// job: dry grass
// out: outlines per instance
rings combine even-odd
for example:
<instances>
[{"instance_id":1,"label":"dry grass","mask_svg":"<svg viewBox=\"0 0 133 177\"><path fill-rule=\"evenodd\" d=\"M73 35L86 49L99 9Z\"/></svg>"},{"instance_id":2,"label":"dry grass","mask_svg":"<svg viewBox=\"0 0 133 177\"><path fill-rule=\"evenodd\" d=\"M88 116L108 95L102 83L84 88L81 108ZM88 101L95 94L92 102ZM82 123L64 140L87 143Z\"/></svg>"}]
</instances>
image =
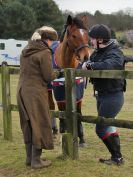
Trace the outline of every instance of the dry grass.
<instances>
[{"instance_id":1,"label":"dry grass","mask_svg":"<svg viewBox=\"0 0 133 177\"><path fill-rule=\"evenodd\" d=\"M62 152L61 142L60 141L61 137L60 133L55 141L55 149L52 151L44 151L42 155L52 160L53 164L52 166L46 169L36 170L29 168L25 167L24 163L25 161L25 152L22 135L19 124L19 119L18 112L12 112L13 130L13 141L11 142L3 140L2 117L2 111L0 108L0 133L2 133L2 137L0 134L0 177L50 177L48 176L55 177L126 177L132 177L133 175L133 130L119 128L120 133L121 141L122 152L125 160L125 165L119 167L115 166L108 166L98 163L98 157L109 157L109 154L105 147L98 138L95 133L95 125L91 124L84 123L84 129L86 144L85 148L79 148L79 160L75 161L70 159L65 160L61 160L57 158ZM119 115L118 114L118 119L125 119L132 120L133 116L133 110L132 106L133 94L132 88L133 88L133 80L128 80L127 92L125 94L125 103ZM90 115L96 115L96 109L95 100L93 96L92 86L88 84L88 88L85 90L85 94L83 102L83 114ZM12 76L11 79L11 87L12 103L16 104L16 90L17 80L18 76ZM1 101L1 94L0 96L0 103Z\"/></svg>"}]
</instances>

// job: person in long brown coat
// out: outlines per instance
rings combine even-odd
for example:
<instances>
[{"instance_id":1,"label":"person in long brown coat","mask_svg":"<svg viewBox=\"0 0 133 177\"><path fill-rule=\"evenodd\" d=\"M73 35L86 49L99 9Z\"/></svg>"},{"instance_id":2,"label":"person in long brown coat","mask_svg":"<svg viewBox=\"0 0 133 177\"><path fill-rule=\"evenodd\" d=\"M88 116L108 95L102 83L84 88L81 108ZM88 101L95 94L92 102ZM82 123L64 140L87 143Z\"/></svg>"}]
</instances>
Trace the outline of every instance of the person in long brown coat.
<instances>
[{"instance_id":1,"label":"person in long brown coat","mask_svg":"<svg viewBox=\"0 0 133 177\"><path fill-rule=\"evenodd\" d=\"M18 104L20 119L20 123L23 134L26 151L26 165L35 168L39 168L46 167L51 165L51 161L47 160L44 161L40 159L42 153L42 149L49 149L47 150L53 149L53 144L50 113L49 109L47 83L51 81L58 77L60 74L58 71L54 72L52 68L52 53L50 47L53 41L57 40L58 36L56 31L51 27L44 26L41 28L36 30L31 39L29 40L27 45L22 52L20 60L20 76L18 86L17 100Z\"/></svg>"}]
</instances>

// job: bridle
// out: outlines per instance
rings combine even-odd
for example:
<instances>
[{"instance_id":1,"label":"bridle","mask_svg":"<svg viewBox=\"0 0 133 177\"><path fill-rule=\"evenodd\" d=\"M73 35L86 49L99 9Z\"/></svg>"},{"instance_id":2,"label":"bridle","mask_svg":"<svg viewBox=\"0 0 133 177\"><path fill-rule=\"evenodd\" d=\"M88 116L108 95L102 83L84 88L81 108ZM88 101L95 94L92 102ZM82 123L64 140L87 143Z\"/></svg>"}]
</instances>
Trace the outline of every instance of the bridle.
<instances>
[{"instance_id":1,"label":"bridle","mask_svg":"<svg viewBox=\"0 0 133 177\"><path fill-rule=\"evenodd\" d=\"M89 45L87 44L81 44L81 45L74 49L75 54L76 53L81 49L87 47L89 48Z\"/></svg>"},{"instance_id":2,"label":"bridle","mask_svg":"<svg viewBox=\"0 0 133 177\"><path fill-rule=\"evenodd\" d=\"M71 46L68 42L67 40L67 45L69 49L75 51L73 52L77 54L80 49L87 47L89 48L89 45L87 44L82 44L79 46L75 48ZM67 34L69 34L69 31L66 29Z\"/></svg>"}]
</instances>

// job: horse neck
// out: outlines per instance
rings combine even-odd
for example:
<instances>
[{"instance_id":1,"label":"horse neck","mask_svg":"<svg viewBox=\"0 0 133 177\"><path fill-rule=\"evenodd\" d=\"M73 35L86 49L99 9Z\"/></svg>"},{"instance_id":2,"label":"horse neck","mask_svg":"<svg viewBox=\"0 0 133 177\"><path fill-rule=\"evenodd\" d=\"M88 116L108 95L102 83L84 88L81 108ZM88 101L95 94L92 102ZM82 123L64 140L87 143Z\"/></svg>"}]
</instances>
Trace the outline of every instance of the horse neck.
<instances>
[{"instance_id":1,"label":"horse neck","mask_svg":"<svg viewBox=\"0 0 133 177\"><path fill-rule=\"evenodd\" d=\"M60 47L61 47L60 53L61 51L60 55L61 65L62 68L76 68L78 64L78 60L76 60L76 57L73 51L69 48L67 44L67 39L65 34L64 38L63 42L62 42Z\"/></svg>"}]
</instances>

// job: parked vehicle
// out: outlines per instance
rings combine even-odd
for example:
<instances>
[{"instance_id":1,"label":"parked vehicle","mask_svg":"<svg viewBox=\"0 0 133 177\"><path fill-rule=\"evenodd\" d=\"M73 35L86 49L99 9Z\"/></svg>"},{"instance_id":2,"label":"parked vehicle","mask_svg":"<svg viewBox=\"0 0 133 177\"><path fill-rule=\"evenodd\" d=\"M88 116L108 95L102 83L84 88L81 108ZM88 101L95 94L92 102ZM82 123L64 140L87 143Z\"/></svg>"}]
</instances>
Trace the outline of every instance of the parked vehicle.
<instances>
[{"instance_id":1,"label":"parked vehicle","mask_svg":"<svg viewBox=\"0 0 133 177\"><path fill-rule=\"evenodd\" d=\"M23 48L27 45L28 41L19 40L11 39L0 39L0 66L3 62L7 64L7 65L14 66L19 66L20 64L20 55Z\"/></svg>"}]
</instances>

